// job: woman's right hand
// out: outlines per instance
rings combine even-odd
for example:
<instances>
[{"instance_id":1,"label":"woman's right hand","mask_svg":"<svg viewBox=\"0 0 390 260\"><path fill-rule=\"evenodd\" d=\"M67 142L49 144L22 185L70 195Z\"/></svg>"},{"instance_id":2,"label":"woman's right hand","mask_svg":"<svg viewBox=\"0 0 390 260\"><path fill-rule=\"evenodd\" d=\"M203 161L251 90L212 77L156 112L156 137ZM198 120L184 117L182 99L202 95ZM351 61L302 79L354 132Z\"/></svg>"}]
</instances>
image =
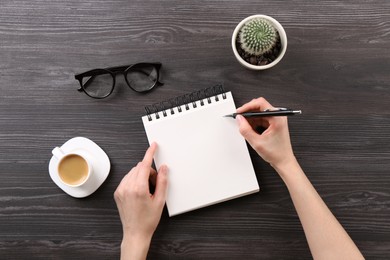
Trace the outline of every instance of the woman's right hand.
<instances>
[{"instance_id":1,"label":"woman's right hand","mask_svg":"<svg viewBox=\"0 0 390 260\"><path fill-rule=\"evenodd\" d=\"M260 117L247 120L241 116L236 117L239 124L240 133L265 161L269 162L273 166L285 183L290 193L291 197L300 219L312 254L314 259L364 259L361 253L347 233L337 220L321 198L304 173L298 163L293 153L290 140L288 126L287 117ZM237 109L238 113L253 111L263 111L267 109L276 109L263 98L257 98ZM267 129L260 134L255 131L259 127Z\"/></svg>"},{"instance_id":2,"label":"woman's right hand","mask_svg":"<svg viewBox=\"0 0 390 260\"><path fill-rule=\"evenodd\" d=\"M236 118L238 122L241 135L245 138L254 150L266 161L271 164L272 167L277 168L283 167L285 165L296 161L292 148L289 134L287 118L286 116L249 118L247 119L241 116L237 116ZM237 113L250 112L257 112L267 110L265 109L273 110L278 109L271 105L268 101L261 97L249 102L237 109ZM266 129L261 134L256 131L259 128Z\"/></svg>"}]
</instances>

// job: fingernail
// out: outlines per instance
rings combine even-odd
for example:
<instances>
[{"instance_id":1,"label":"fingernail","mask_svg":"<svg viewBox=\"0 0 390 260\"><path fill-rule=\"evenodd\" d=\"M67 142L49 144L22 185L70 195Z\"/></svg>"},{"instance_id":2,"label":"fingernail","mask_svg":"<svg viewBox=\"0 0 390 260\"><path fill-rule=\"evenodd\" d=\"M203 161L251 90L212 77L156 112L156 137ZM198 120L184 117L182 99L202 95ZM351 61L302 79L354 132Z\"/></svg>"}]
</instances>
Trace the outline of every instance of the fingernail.
<instances>
[{"instance_id":1,"label":"fingernail","mask_svg":"<svg viewBox=\"0 0 390 260\"><path fill-rule=\"evenodd\" d=\"M237 115L236 118L236 120L238 123L240 125L242 121L242 116L241 115Z\"/></svg>"},{"instance_id":2,"label":"fingernail","mask_svg":"<svg viewBox=\"0 0 390 260\"><path fill-rule=\"evenodd\" d=\"M168 173L168 169L167 165L162 165L161 168L161 173L166 174Z\"/></svg>"}]
</instances>

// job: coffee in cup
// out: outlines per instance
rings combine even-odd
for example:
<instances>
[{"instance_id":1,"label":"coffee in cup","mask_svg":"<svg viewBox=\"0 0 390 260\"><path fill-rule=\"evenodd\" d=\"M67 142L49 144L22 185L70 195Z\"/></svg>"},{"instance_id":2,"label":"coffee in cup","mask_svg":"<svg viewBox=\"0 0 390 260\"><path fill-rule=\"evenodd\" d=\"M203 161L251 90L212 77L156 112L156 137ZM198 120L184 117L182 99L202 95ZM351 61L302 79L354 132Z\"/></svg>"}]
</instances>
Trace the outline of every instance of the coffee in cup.
<instances>
[{"instance_id":1,"label":"coffee in cup","mask_svg":"<svg viewBox=\"0 0 390 260\"><path fill-rule=\"evenodd\" d=\"M64 184L72 187L76 187L80 186L86 182L91 174L92 170L91 166L86 158L82 154L73 152L71 153L64 153L59 147L55 147L52 152L54 156L58 159L57 173L59 178Z\"/></svg>"}]
</instances>

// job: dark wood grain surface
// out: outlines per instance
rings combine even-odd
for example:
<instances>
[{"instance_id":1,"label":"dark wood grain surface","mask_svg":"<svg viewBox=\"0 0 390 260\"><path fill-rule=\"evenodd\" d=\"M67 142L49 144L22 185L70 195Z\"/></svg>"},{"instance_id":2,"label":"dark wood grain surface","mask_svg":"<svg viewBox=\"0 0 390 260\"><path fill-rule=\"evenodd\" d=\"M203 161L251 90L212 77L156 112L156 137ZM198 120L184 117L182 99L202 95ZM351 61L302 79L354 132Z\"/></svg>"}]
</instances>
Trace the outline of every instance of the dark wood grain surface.
<instances>
[{"instance_id":1,"label":"dark wood grain surface","mask_svg":"<svg viewBox=\"0 0 390 260\"><path fill-rule=\"evenodd\" d=\"M390 48L389 1L351 1L251 1L109 0L64 1L54 0L1 0L0 8L0 259L118 259L122 232L113 194L122 177L141 159L147 146L147 139L140 119L145 105L220 83L233 92L237 107L258 96L265 96L272 104L302 109L304 115L290 119L290 130L296 155L311 181L330 208L368 259L388 259L390 252ZM311 255L301 226L285 186L275 172L251 150L251 155L261 188L260 193L170 218L165 209L148 254L150 259L310 259ZM85 199L75 199L65 194L49 179L48 168L52 148L76 136L88 137L102 147L110 157L112 168L108 179L95 193ZM284 26L288 37L288 50L282 62L270 70L260 72L245 70L235 59L230 46L231 35L237 23L247 16L257 13L271 15ZM163 63L162 78L165 85L145 95L134 93L120 79L115 92L108 100L94 100L78 92L74 74L88 69L135 63L143 61L159 61Z\"/></svg>"}]
</instances>

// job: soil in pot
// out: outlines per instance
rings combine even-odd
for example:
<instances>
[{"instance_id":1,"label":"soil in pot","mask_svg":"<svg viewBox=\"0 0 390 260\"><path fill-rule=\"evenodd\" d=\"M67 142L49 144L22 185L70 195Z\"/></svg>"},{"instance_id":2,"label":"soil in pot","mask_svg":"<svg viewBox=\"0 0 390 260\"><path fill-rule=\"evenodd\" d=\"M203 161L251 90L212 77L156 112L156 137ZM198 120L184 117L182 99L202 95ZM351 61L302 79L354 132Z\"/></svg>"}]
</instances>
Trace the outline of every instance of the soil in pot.
<instances>
[{"instance_id":1,"label":"soil in pot","mask_svg":"<svg viewBox=\"0 0 390 260\"><path fill-rule=\"evenodd\" d=\"M241 45L239 37L237 35L236 42L236 48L238 53L241 57L243 59L248 63L254 65L263 66L261 65L266 65L276 60L281 50L281 42L280 37L278 31L277 33L277 41L274 47L269 51L260 55L254 55L246 53L241 47Z\"/></svg>"}]
</instances>

